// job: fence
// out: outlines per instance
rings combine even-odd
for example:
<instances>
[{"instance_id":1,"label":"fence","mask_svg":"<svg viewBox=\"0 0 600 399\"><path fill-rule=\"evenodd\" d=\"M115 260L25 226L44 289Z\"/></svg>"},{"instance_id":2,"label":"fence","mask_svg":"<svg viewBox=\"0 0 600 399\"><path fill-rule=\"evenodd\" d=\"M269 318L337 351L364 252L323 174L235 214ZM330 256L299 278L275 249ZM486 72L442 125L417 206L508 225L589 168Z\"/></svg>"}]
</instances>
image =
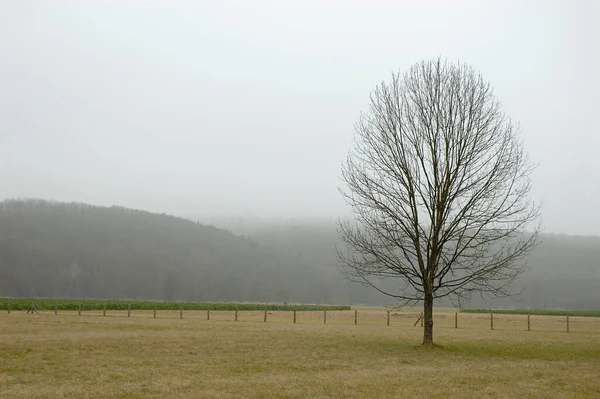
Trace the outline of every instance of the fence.
<instances>
[{"instance_id":1,"label":"fence","mask_svg":"<svg viewBox=\"0 0 600 399\"><path fill-rule=\"evenodd\" d=\"M174 318L178 312L178 318L202 319L217 321L308 324L318 324L349 325L423 327L423 314L413 311L404 312L389 310L326 310L321 311L307 310L240 310L236 308L232 310L217 309L197 310L190 310L181 305L178 311L156 309L133 309L129 303L125 309L107 309L106 303L98 309L84 310L80 304L76 308L77 316L128 317ZM542 331L589 332L600 333L600 317L569 316L557 316L522 314L483 314L479 313L441 312L434 314L434 328L475 329L526 331ZM40 314L33 301L26 311L12 309L9 301L6 309L8 313ZM40 311L45 314L64 315L74 315L74 310L59 310L58 305L54 303L54 309Z\"/></svg>"}]
</instances>

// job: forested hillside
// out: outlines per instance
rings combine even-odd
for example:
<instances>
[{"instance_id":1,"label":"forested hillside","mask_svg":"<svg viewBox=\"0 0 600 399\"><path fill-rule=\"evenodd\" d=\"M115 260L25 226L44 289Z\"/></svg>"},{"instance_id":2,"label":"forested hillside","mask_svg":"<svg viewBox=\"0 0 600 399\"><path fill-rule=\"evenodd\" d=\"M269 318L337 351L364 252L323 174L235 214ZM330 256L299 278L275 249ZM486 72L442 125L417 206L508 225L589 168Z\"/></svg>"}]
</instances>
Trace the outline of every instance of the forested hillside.
<instances>
[{"instance_id":1,"label":"forested hillside","mask_svg":"<svg viewBox=\"0 0 600 399\"><path fill-rule=\"evenodd\" d=\"M303 222L271 224L238 220L210 220L224 228L217 228L186 219L117 207L98 207L82 204L70 204L37 200L11 200L0 203L0 296L78 297L205 301L254 301L338 304L394 304L393 300L363 286L347 283L336 269L335 247L338 242L334 224ZM600 309L600 237L574 237L558 235L543 235L543 242L528 258L530 269L518 282L526 288L519 303L509 300L484 301L477 296L463 305L473 307L516 307L582 309Z\"/></svg>"},{"instance_id":2,"label":"forested hillside","mask_svg":"<svg viewBox=\"0 0 600 399\"><path fill-rule=\"evenodd\" d=\"M116 207L105 208L82 204L52 202L37 200L11 200L0 203L0 296L116 298L200 301L259 301L345 304L357 297L359 301L373 302L381 298L363 287L346 284L335 271L301 256L289 256L289 251L260 245L254 240L219 229L181 218Z\"/></svg>"},{"instance_id":3,"label":"forested hillside","mask_svg":"<svg viewBox=\"0 0 600 399\"><path fill-rule=\"evenodd\" d=\"M541 234L541 244L530 253L527 259L529 271L523 274L515 286L515 291L525 290L517 298L491 299L474 294L470 301L461 304L467 307L487 308L491 307L553 309L600 309L600 237L576 236L553 234ZM326 266L326 270L334 270L336 261L335 254L335 245L339 244L334 223L318 223L314 221L265 222L235 218L220 217L210 219L211 223L250 237L263 246L276 248L283 257L302 257L313 263ZM391 301L381 296L377 296L378 301ZM443 305L452 305L448 301Z\"/></svg>"}]
</instances>

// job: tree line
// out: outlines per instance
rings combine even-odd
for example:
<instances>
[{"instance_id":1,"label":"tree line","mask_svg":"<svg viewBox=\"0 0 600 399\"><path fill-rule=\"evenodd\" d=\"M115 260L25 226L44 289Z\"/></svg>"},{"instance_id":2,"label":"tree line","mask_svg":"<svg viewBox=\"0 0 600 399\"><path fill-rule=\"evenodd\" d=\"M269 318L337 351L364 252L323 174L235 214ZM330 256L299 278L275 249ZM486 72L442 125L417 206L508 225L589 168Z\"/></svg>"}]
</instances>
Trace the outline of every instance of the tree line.
<instances>
[{"instance_id":1,"label":"tree line","mask_svg":"<svg viewBox=\"0 0 600 399\"><path fill-rule=\"evenodd\" d=\"M25 199L0 201L0 296L11 297L96 298L195 301L239 301L340 304L397 305L393 301L369 288L346 282L337 269L336 248L340 244L334 224L310 222L273 225L262 223L215 221L220 228L177 217L117 207L100 207L84 204ZM493 307L552 309L600 309L600 298L597 294L600 288L600 237L577 237L543 234L541 243L528 257L529 270L517 280L516 285L526 288L517 301L506 299L491 300L475 296L461 306L487 308ZM392 285L394 281L380 281L382 285ZM442 301L437 306L451 305Z\"/></svg>"}]
</instances>

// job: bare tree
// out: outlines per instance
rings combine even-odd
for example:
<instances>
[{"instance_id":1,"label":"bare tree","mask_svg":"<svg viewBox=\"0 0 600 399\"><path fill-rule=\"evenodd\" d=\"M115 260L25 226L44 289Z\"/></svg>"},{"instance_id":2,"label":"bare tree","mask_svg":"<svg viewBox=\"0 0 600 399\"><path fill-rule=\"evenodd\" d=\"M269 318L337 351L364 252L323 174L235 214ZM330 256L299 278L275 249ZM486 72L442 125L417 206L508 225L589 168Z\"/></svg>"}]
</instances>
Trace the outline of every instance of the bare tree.
<instances>
[{"instance_id":1,"label":"bare tree","mask_svg":"<svg viewBox=\"0 0 600 399\"><path fill-rule=\"evenodd\" d=\"M69 283L69 288L68 295L70 299L71 295L72 290L76 277L80 274L81 270L81 268L76 260L70 264L69 268L63 270L63 275L68 279Z\"/></svg>"},{"instance_id":2,"label":"bare tree","mask_svg":"<svg viewBox=\"0 0 600 399\"><path fill-rule=\"evenodd\" d=\"M393 74L390 82L383 82L371 93L369 111L362 114L355 127L354 146L342 168L343 180L347 187L340 190L356 217L356 221L339 221L338 232L345 245L338 253L340 267L349 279L362 283L407 303L424 302L424 329L423 344L433 344L433 305L436 298L449 297L454 300L469 297L475 291L493 296L510 296L512 283L526 268L525 256L538 242L539 224L528 226L539 217L540 207L529 200L531 165L518 137L518 126L503 113L489 83L469 66L436 59L415 64L405 75ZM381 288L377 280L395 278L397 291L390 292Z\"/></svg>"}]
</instances>

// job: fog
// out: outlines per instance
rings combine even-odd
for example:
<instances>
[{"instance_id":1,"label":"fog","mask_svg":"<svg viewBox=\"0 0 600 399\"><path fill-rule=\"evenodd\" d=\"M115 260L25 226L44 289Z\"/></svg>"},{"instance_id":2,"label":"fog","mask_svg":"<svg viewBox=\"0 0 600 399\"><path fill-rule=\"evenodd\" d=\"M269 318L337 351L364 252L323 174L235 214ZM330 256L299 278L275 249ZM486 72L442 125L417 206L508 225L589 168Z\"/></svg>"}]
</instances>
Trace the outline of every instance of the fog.
<instances>
[{"instance_id":1,"label":"fog","mask_svg":"<svg viewBox=\"0 0 600 399\"><path fill-rule=\"evenodd\" d=\"M532 198L544 201L543 220L546 232L600 235L599 185L600 56L598 52L600 3L596 1L438 1L191 1L37 2L20 0L0 3L0 198L32 197L122 206L180 215L236 215L273 218L334 218L349 213L338 191L341 163L350 149L354 123L366 105L370 91L392 71L405 70L420 59L440 56L469 63L492 83L505 111L521 124L523 139L532 160L539 164L533 177Z\"/></svg>"}]
</instances>

